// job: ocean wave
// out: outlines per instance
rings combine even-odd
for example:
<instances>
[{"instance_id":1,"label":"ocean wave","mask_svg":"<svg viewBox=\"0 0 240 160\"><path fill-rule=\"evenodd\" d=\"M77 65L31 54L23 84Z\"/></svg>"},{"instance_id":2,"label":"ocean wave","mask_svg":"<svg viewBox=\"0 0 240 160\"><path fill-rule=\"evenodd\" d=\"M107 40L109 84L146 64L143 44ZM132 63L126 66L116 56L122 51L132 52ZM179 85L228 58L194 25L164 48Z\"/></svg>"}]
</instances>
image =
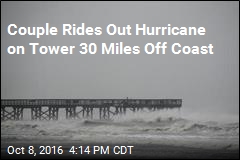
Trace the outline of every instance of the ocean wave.
<instances>
[{"instance_id":1,"label":"ocean wave","mask_svg":"<svg viewBox=\"0 0 240 160\"><path fill-rule=\"evenodd\" d=\"M147 119L134 117L123 120L117 119L109 121L103 120L88 120L84 119L72 120L46 121L7 121L1 122L1 142L29 141L54 142L65 141L63 142L71 141L102 142L111 142L120 143L124 142L129 143L156 143L169 145L173 145L195 147L200 147L204 148L208 147L213 148L223 148L227 146L232 146L227 148L234 149L239 148L239 123L221 123L212 121L208 122L195 121L177 117L164 117L160 116Z\"/></svg>"},{"instance_id":2,"label":"ocean wave","mask_svg":"<svg viewBox=\"0 0 240 160\"><path fill-rule=\"evenodd\" d=\"M8 134L15 133L24 134L24 132L34 135L64 135L83 134L88 132L106 133L106 132L116 134L116 132L121 133L125 133L136 132L134 133L148 132L152 134L159 134L163 133L176 134L204 134L229 135L239 135L239 123L220 124L216 122L197 122L181 118L171 117L161 118L163 117L158 117L153 120L146 120L134 118L127 121L120 121L116 120L111 121L101 120L73 120L51 121L48 122L44 121L6 121L1 123L2 134Z\"/></svg>"}]
</instances>

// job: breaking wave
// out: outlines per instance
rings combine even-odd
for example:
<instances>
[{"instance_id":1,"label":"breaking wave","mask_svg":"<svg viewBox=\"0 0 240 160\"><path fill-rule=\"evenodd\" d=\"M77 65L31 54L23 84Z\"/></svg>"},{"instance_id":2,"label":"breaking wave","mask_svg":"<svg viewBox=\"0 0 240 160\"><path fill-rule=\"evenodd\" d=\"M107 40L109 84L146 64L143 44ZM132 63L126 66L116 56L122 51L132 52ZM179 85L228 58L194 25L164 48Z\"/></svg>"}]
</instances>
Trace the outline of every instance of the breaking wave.
<instances>
[{"instance_id":1,"label":"breaking wave","mask_svg":"<svg viewBox=\"0 0 240 160\"><path fill-rule=\"evenodd\" d=\"M141 119L132 119L125 121L121 121L115 120L111 121L101 120L71 120L51 121L45 122L47 121L6 121L1 123L2 135L7 134L12 135L10 134L37 135L60 135L64 136L75 134L82 134L85 132L98 132L98 133L107 131L109 134L117 132L119 133L135 133L148 132L152 134L167 134L188 134L199 135L203 134L214 135L226 135L239 136L239 123L234 123L220 124L216 122L197 122L181 118L169 117L165 118L159 117L154 120L148 121Z\"/></svg>"},{"instance_id":2,"label":"breaking wave","mask_svg":"<svg viewBox=\"0 0 240 160\"><path fill-rule=\"evenodd\" d=\"M91 141L113 141L113 140L121 142L125 140L131 142L154 143L168 144L177 145L175 144L183 145L190 144L194 147L196 147L196 141L204 141L204 145L210 146L209 143L210 139L213 143L211 147L216 148L216 143L222 147L230 146L234 148L239 148L239 122L233 123L222 123L211 121L204 122L191 120L172 116L157 116L149 118L143 118L137 116L133 117L131 116L124 119L122 118L116 118L110 121L102 120L88 120L84 119L72 120L46 121L7 121L1 122L1 141L18 141L27 140L54 141L63 140L84 141L82 140ZM202 143L197 142L199 146ZM218 139L218 142L215 140Z\"/></svg>"}]
</instances>

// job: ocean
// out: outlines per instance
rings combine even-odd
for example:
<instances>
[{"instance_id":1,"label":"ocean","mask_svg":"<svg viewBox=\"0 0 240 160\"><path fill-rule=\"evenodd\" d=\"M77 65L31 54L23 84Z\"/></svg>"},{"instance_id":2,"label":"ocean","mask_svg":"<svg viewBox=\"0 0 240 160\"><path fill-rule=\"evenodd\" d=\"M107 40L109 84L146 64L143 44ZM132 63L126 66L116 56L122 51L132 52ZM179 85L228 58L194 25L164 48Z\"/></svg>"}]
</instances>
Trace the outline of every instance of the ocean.
<instances>
[{"instance_id":1,"label":"ocean","mask_svg":"<svg viewBox=\"0 0 240 160\"><path fill-rule=\"evenodd\" d=\"M24 146L26 154L24 156L28 155L27 151L29 146L33 146L37 149L35 157L42 157L39 152L44 149L44 156L53 156L62 157L71 156L71 159L81 155L72 154L70 151L73 145L76 149L76 153L89 157L96 156L93 152L94 146L102 146L102 149L106 149L108 145L110 151L108 155L100 155L104 158L111 156L115 156L115 158L132 156L134 158L148 158L152 156L159 158L196 158L200 156L203 158L235 158L239 157L239 122L226 123L213 121L198 121L176 116L160 116L156 113L136 113L123 116L118 116L111 120L83 119L76 119L68 120L64 119L56 121L33 121L29 120L17 121L1 121L1 143L2 155L8 158L19 158L24 155L16 155L13 149ZM114 153L112 149L116 146L133 146L130 155L129 151L123 155ZM60 155L57 153L53 154L60 145L64 148L64 153ZM80 146L83 146L84 151L89 145L90 155L86 152L80 153ZM7 153L9 145L14 147L9 148L11 154ZM102 153L96 152L98 156ZM174 150L174 152L165 152L168 151Z\"/></svg>"}]
</instances>

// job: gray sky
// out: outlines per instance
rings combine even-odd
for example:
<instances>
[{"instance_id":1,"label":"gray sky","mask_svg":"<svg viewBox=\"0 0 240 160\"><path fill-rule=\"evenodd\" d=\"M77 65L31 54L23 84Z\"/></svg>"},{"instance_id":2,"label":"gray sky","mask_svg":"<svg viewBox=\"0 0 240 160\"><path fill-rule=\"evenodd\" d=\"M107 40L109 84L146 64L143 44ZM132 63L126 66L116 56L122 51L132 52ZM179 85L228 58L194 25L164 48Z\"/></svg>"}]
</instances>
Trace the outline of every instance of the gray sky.
<instances>
[{"instance_id":1,"label":"gray sky","mask_svg":"<svg viewBox=\"0 0 240 160\"><path fill-rule=\"evenodd\" d=\"M239 2L1 2L1 98L118 98L183 98L183 107L195 111L202 110L213 113L224 112L239 115L239 15ZM136 24L146 24L151 27L161 27L169 25L180 27L206 27L206 36L120 36L110 36L105 33L105 27L112 23L118 26L123 27L129 24L134 28ZM133 46L137 45L141 47L141 53L137 55L103 55L99 53L95 55L80 55L78 44L83 43L96 43L99 47L101 43L124 42L125 45ZM45 26L45 22L59 29L58 36L42 36L39 40L32 36L10 36L7 32L7 26L13 23L19 27L38 26ZM31 49L27 45L31 42L37 42L41 45L76 45L74 55L31 55ZM61 28L64 23L79 25L84 22L87 27L102 27L104 33L100 36L61 36ZM199 46L213 44L214 55L173 55L169 49L174 42L182 45ZM168 49L166 55L145 55L143 48L146 43L156 43L159 42L168 42ZM11 45L22 45L26 47L26 55L9 55L6 48Z\"/></svg>"}]
</instances>

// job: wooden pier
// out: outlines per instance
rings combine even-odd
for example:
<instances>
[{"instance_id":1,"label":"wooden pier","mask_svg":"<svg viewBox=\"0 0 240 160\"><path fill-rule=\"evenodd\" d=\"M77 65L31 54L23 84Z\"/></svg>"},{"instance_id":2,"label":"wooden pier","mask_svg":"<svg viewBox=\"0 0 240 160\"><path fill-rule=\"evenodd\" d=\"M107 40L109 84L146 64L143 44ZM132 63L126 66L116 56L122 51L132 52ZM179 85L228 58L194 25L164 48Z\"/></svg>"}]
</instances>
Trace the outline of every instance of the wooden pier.
<instances>
[{"instance_id":1,"label":"wooden pier","mask_svg":"<svg viewBox=\"0 0 240 160\"><path fill-rule=\"evenodd\" d=\"M90 118L93 119L97 115L101 119L110 119L113 115L124 114L128 111L136 112L145 108L152 111L163 109L172 109L176 108L180 109L182 105L182 99L125 99L1 99L1 120L24 120L24 109L31 109L31 120L59 120L59 109L64 108L66 112L66 119Z\"/></svg>"}]
</instances>

